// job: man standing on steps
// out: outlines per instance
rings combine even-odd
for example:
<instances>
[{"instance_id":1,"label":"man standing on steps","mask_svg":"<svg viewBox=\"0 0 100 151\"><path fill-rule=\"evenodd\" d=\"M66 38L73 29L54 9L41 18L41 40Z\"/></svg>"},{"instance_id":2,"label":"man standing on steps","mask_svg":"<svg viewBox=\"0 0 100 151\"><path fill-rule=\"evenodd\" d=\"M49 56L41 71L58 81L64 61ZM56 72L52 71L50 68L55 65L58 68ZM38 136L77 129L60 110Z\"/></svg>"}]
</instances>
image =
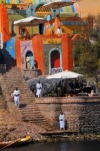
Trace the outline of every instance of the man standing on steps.
<instances>
[{"instance_id":1,"label":"man standing on steps","mask_svg":"<svg viewBox=\"0 0 100 151\"><path fill-rule=\"evenodd\" d=\"M36 85L36 95L38 98L41 97L42 85L40 82L40 80Z\"/></svg>"},{"instance_id":2,"label":"man standing on steps","mask_svg":"<svg viewBox=\"0 0 100 151\"><path fill-rule=\"evenodd\" d=\"M20 103L20 99L19 101L20 97L20 92L18 88L16 86L16 88L13 93L14 99L14 101L15 105L19 107Z\"/></svg>"},{"instance_id":3,"label":"man standing on steps","mask_svg":"<svg viewBox=\"0 0 100 151\"><path fill-rule=\"evenodd\" d=\"M59 116L59 118L60 130L65 130L65 118L63 112L61 112Z\"/></svg>"}]
</instances>

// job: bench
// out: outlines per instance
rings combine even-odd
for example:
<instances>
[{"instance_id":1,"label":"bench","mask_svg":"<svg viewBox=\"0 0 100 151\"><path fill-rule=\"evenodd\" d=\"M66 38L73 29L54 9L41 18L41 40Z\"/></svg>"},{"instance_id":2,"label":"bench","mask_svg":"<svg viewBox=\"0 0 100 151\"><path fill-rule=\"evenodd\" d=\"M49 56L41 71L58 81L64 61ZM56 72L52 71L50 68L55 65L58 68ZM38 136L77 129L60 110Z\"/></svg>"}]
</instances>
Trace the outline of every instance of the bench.
<instances>
[{"instance_id":1,"label":"bench","mask_svg":"<svg viewBox=\"0 0 100 151\"><path fill-rule=\"evenodd\" d=\"M78 93L78 96L88 96L88 93Z\"/></svg>"}]
</instances>

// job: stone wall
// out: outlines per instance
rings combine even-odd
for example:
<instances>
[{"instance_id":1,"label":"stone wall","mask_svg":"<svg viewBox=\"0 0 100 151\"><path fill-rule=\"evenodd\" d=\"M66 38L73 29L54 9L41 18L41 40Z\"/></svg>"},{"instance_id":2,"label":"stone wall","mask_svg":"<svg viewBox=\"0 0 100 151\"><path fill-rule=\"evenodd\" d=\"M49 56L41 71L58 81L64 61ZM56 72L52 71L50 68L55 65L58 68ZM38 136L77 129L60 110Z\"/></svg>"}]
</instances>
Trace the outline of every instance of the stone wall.
<instances>
[{"instance_id":1,"label":"stone wall","mask_svg":"<svg viewBox=\"0 0 100 151\"><path fill-rule=\"evenodd\" d=\"M49 121L52 125L56 125L59 129L59 123L58 118L61 111L63 111L65 116L66 122L66 129L73 132L94 133L99 133L100 135L100 97L65 97L61 98L42 98L36 99L36 102L38 106L43 114Z\"/></svg>"},{"instance_id":2,"label":"stone wall","mask_svg":"<svg viewBox=\"0 0 100 151\"><path fill-rule=\"evenodd\" d=\"M36 78L42 74L40 69L34 69L30 70L21 70L23 74L25 79L30 78L28 79L35 78Z\"/></svg>"}]
</instances>

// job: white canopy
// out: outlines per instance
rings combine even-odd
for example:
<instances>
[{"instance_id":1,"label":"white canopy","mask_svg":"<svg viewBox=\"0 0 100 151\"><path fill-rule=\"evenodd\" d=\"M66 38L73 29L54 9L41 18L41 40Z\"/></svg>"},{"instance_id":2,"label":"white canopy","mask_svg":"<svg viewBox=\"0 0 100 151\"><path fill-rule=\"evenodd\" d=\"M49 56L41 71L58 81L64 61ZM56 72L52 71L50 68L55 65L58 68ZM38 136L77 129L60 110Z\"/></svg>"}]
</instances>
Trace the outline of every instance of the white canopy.
<instances>
[{"instance_id":1,"label":"white canopy","mask_svg":"<svg viewBox=\"0 0 100 151\"><path fill-rule=\"evenodd\" d=\"M66 0L55 0L55 1L45 4L41 7L46 8L51 8L55 9L67 6L74 4L74 1Z\"/></svg>"},{"instance_id":2,"label":"white canopy","mask_svg":"<svg viewBox=\"0 0 100 151\"><path fill-rule=\"evenodd\" d=\"M61 72L51 75L47 76L46 79L59 79L60 78L65 79L69 79L81 77L84 75L78 73L66 70L66 71Z\"/></svg>"},{"instance_id":3,"label":"white canopy","mask_svg":"<svg viewBox=\"0 0 100 151\"><path fill-rule=\"evenodd\" d=\"M34 26L38 25L42 23L45 23L46 21L44 18L36 17L31 16L29 17L15 21L14 20L14 25L25 26Z\"/></svg>"}]
</instances>

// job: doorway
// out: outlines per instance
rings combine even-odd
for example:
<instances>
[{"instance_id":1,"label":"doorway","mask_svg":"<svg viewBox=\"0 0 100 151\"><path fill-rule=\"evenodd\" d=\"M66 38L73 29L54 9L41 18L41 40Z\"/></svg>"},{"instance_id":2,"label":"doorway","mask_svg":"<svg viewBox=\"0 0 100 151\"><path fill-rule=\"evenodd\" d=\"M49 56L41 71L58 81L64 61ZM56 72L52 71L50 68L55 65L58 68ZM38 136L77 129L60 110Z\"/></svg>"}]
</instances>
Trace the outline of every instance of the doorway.
<instances>
[{"instance_id":1,"label":"doorway","mask_svg":"<svg viewBox=\"0 0 100 151\"><path fill-rule=\"evenodd\" d=\"M29 50L26 54L26 69L33 69L34 67L34 60L33 53L30 51Z\"/></svg>"},{"instance_id":2,"label":"doorway","mask_svg":"<svg viewBox=\"0 0 100 151\"><path fill-rule=\"evenodd\" d=\"M59 68L60 66L60 53L57 51L53 51L51 54L51 68Z\"/></svg>"},{"instance_id":3,"label":"doorway","mask_svg":"<svg viewBox=\"0 0 100 151\"><path fill-rule=\"evenodd\" d=\"M44 33L44 24L39 24L39 32L42 36Z\"/></svg>"}]
</instances>

